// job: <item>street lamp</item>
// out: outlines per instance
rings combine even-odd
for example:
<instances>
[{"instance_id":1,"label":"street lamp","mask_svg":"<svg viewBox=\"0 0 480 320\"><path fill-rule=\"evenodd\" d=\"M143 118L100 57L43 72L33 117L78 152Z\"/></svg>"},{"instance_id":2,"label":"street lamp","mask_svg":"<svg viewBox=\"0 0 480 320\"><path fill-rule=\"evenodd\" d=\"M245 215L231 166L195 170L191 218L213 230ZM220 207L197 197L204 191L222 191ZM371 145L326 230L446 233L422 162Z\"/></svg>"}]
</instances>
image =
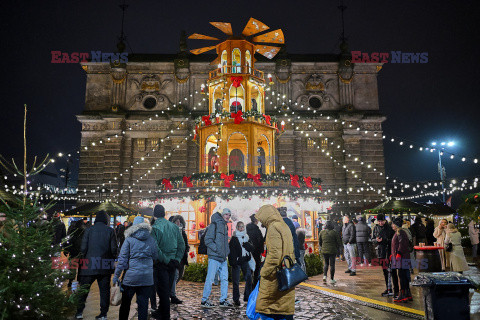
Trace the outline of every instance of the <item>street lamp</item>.
<instances>
[{"instance_id":1,"label":"street lamp","mask_svg":"<svg viewBox=\"0 0 480 320\"><path fill-rule=\"evenodd\" d=\"M445 166L444 168L442 165L442 156L443 154L442 149L443 151L445 145L450 146L450 147L455 145L454 144L453 140L447 143L443 141L439 143L438 154L439 159L438 164L438 169L440 176L441 180L442 192L442 198L444 205L445 203L445 190L444 183L446 176ZM437 142L431 142L432 146L437 146Z\"/></svg>"}]
</instances>

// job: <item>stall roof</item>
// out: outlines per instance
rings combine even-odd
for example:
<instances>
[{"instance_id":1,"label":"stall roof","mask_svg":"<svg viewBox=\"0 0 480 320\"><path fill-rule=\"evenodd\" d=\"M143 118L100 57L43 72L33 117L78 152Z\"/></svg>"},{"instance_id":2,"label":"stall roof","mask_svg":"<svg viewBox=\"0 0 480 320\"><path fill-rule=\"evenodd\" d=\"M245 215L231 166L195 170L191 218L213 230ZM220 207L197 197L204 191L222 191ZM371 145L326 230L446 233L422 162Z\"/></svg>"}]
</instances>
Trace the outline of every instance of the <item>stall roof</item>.
<instances>
[{"instance_id":1,"label":"stall roof","mask_svg":"<svg viewBox=\"0 0 480 320\"><path fill-rule=\"evenodd\" d=\"M93 203L88 203L67 211L63 214L66 216L79 215L84 215L86 216L95 214L100 211L104 211L110 215L129 215L135 213L136 211L129 208L123 205L118 204L113 202L91 202Z\"/></svg>"}]
</instances>

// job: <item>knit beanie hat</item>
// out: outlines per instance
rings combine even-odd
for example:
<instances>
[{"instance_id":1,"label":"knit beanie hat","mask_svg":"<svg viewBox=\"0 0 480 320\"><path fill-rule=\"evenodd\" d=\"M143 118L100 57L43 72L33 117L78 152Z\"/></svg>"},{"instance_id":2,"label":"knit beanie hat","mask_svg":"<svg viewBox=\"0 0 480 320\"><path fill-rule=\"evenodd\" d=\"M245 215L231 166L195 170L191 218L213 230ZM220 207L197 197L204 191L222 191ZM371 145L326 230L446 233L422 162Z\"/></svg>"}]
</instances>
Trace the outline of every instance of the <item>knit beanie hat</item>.
<instances>
[{"instance_id":1,"label":"knit beanie hat","mask_svg":"<svg viewBox=\"0 0 480 320\"><path fill-rule=\"evenodd\" d=\"M141 216L136 216L133 221L133 225L140 224L140 223L144 223L144 218Z\"/></svg>"},{"instance_id":2,"label":"knit beanie hat","mask_svg":"<svg viewBox=\"0 0 480 320\"><path fill-rule=\"evenodd\" d=\"M154 209L154 217L156 218L160 218L165 217L165 208L161 205L156 205Z\"/></svg>"},{"instance_id":3,"label":"knit beanie hat","mask_svg":"<svg viewBox=\"0 0 480 320\"><path fill-rule=\"evenodd\" d=\"M401 228L403 224L403 222L402 218L398 217L396 217L393 221L393 225L394 223L397 227Z\"/></svg>"},{"instance_id":4,"label":"knit beanie hat","mask_svg":"<svg viewBox=\"0 0 480 320\"><path fill-rule=\"evenodd\" d=\"M106 211L100 210L102 211L97 212L95 220L95 223L100 222L105 223L103 224L108 224L108 215L104 212Z\"/></svg>"}]
</instances>

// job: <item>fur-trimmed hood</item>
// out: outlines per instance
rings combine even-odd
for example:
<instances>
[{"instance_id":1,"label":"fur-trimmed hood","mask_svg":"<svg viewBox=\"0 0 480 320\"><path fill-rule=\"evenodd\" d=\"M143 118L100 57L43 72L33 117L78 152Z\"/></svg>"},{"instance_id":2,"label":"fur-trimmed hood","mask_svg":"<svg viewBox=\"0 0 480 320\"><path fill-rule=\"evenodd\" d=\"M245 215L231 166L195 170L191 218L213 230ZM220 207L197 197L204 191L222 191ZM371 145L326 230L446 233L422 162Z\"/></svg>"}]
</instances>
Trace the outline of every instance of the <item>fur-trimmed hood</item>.
<instances>
[{"instance_id":1,"label":"fur-trimmed hood","mask_svg":"<svg viewBox=\"0 0 480 320\"><path fill-rule=\"evenodd\" d=\"M125 238L129 237L133 237L140 240L145 241L150 235L152 228L149 223L141 223L134 225L125 230Z\"/></svg>"}]
</instances>

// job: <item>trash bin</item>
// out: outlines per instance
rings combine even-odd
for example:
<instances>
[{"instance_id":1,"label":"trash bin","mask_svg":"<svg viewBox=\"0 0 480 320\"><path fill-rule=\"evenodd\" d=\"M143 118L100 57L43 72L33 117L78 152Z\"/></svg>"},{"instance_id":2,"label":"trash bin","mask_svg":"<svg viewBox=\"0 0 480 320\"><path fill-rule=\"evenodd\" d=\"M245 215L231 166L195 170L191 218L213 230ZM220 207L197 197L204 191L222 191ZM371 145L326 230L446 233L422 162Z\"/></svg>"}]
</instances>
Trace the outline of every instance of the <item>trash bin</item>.
<instances>
[{"instance_id":1,"label":"trash bin","mask_svg":"<svg viewBox=\"0 0 480 320\"><path fill-rule=\"evenodd\" d=\"M442 272L438 273L421 273L413 280L412 285L422 287L423 291L423 297L425 313L425 319L430 320L440 320L444 319L453 320L470 319L470 312L469 289L474 287L471 281L459 273L453 272Z\"/></svg>"}]
</instances>

